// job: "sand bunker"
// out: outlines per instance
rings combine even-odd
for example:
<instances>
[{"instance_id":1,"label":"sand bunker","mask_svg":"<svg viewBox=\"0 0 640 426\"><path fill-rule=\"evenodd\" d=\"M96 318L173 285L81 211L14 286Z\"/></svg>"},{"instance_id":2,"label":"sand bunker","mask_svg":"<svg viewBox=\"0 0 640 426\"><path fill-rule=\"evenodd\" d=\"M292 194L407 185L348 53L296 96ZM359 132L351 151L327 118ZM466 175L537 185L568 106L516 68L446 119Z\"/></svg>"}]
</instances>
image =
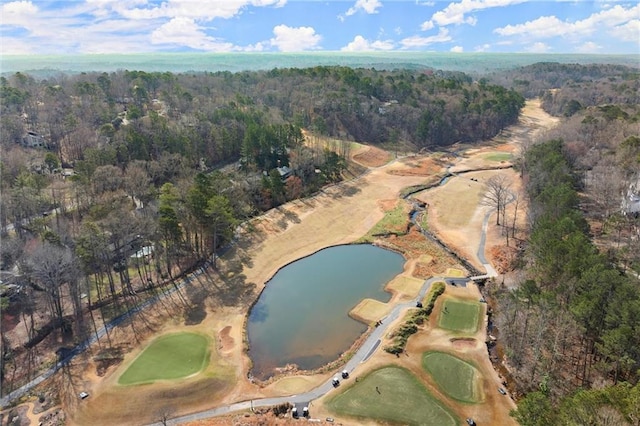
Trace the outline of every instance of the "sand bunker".
<instances>
[{"instance_id":1,"label":"sand bunker","mask_svg":"<svg viewBox=\"0 0 640 426\"><path fill-rule=\"evenodd\" d=\"M451 338L450 341L452 344L453 348L458 350L471 349L476 347L477 341L475 338Z\"/></svg>"},{"instance_id":2,"label":"sand bunker","mask_svg":"<svg viewBox=\"0 0 640 426\"><path fill-rule=\"evenodd\" d=\"M231 326L227 326L219 331L218 336L220 348L221 351L226 352L231 350L235 347L235 342L234 338L230 336L230 333L232 328Z\"/></svg>"}]
</instances>

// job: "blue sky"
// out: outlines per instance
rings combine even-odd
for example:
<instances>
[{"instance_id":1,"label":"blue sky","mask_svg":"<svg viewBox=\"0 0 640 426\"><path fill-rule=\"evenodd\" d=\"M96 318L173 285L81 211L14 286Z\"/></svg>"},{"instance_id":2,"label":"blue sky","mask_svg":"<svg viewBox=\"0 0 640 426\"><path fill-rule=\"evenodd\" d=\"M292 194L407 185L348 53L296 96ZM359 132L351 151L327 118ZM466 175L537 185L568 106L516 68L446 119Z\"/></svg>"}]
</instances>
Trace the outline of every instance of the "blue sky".
<instances>
[{"instance_id":1,"label":"blue sky","mask_svg":"<svg viewBox=\"0 0 640 426\"><path fill-rule=\"evenodd\" d=\"M194 52L407 51L573 53L640 54L640 6L637 1L575 0L569 1L482 0L443 1L421 0L303 0L68 0L60 1L38 0L0 1L0 50L5 54L72 54L95 53Z\"/></svg>"}]
</instances>

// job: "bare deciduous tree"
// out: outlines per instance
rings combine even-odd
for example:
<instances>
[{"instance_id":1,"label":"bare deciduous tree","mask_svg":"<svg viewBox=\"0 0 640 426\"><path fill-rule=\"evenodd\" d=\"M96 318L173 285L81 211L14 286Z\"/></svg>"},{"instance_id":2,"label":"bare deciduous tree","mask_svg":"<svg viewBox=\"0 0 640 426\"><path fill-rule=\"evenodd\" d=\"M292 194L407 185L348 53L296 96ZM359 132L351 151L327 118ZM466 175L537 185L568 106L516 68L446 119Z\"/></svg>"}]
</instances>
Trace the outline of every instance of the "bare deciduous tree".
<instances>
[{"instance_id":1,"label":"bare deciduous tree","mask_svg":"<svg viewBox=\"0 0 640 426\"><path fill-rule=\"evenodd\" d=\"M501 225L501 216L504 223L505 209L506 205L509 200L510 191L509 190L511 184L506 176L502 175L495 175L488 179L486 183L487 191L483 200L482 204L496 209L496 225Z\"/></svg>"},{"instance_id":2,"label":"bare deciduous tree","mask_svg":"<svg viewBox=\"0 0 640 426\"><path fill-rule=\"evenodd\" d=\"M64 316L63 295L62 287L66 284L70 284L70 292L79 290L76 284L80 276L79 269L79 264L73 252L68 248L45 242L37 247L27 259L22 266L23 271L29 276L33 283L42 288L47 296L50 312L53 318L61 323ZM79 300L79 295L72 296L75 311L80 309L76 302Z\"/></svg>"},{"instance_id":3,"label":"bare deciduous tree","mask_svg":"<svg viewBox=\"0 0 640 426\"><path fill-rule=\"evenodd\" d=\"M143 207L143 200L146 194L150 192L150 186L151 180L148 173L145 169L142 164L134 163L129 165L125 171L123 182L123 187L126 192L138 206L141 208Z\"/></svg>"}]
</instances>

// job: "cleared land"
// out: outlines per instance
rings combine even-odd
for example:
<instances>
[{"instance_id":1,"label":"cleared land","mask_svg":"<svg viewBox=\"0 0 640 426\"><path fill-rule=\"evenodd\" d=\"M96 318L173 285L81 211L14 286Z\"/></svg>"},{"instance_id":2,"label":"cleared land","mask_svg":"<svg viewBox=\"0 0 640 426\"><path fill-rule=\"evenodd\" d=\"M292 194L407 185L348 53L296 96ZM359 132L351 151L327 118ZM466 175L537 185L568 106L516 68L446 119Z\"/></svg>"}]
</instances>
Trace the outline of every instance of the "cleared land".
<instances>
[{"instance_id":1,"label":"cleared land","mask_svg":"<svg viewBox=\"0 0 640 426\"><path fill-rule=\"evenodd\" d=\"M482 401L479 385L479 372L474 366L456 357L446 353L434 351L423 353L422 363L423 367L432 377L443 392L452 398L463 402L476 403Z\"/></svg>"},{"instance_id":2,"label":"cleared land","mask_svg":"<svg viewBox=\"0 0 640 426\"><path fill-rule=\"evenodd\" d=\"M455 332L474 333L478 330L478 326L481 308L480 303L449 298L444 300L442 307L439 313L438 322L439 327Z\"/></svg>"},{"instance_id":3,"label":"cleared land","mask_svg":"<svg viewBox=\"0 0 640 426\"><path fill-rule=\"evenodd\" d=\"M439 426L454 425L458 423L451 412L431 395L421 382L406 369L394 366L389 366L372 372L326 403L330 410L340 415L413 425L435 425Z\"/></svg>"},{"instance_id":4,"label":"cleared land","mask_svg":"<svg viewBox=\"0 0 640 426\"><path fill-rule=\"evenodd\" d=\"M129 385L153 382L159 380L168 380L186 377L199 372L205 367L208 358L210 341L200 334L190 333L177 333L160 337L151 343L119 378L118 383L122 385Z\"/></svg>"},{"instance_id":5,"label":"cleared land","mask_svg":"<svg viewBox=\"0 0 640 426\"><path fill-rule=\"evenodd\" d=\"M460 158L435 154L430 158L418 156L388 162L388 154L366 147L358 158L363 166L374 167L368 173L354 180L326 188L314 197L288 203L253 220L239 236L238 242L220 261L219 272L209 271L198 279L201 285L213 283L220 290L215 299L203 301L204 321L190 328L204 333L232 326L224 336L204 372L183 380L157 382L150 386L118 386L115 382L121 368L110 367L104 373L96 374L96 362L89 357L74 361L73 389L62 404L69 417L69 424L143 424L158 421L156 410L160 407L172 407L172 417L248 398L283 395L278 382L262 388L246 380L251 363L243 349L244 320L247 310L266 282L281 266L328 246L354 242L367 233L392 208L387 201L396 200L403 189L437 182L452 162L451 173L497 165L483 156L487 154L507 152L517 156L520 144L529 137L554 125L557 120L542 111L539 100L529 100L523 111L520 125L513 126L488 148L476 149ZM518 183L518 175L512 171L503 170L498 172L472 172L450 179L448 183L423 193L428 205L428 228L459 253L481 268L476 256L482 220L488 208L479 204L483 191L479 182L469 180L487 178L497 173L505 173ZM493 396L495 385L501 381L488 360L483 336L477 336L477 347L464 349L485 377L485 403L476 405L466 404L456 409L460 418L472 417L484 424L514 424L508 413L515 406L510 399ZM110 339L120 345L127 355L121 365L126 366L139 350L139 342L146 344L152 333L181 330L186 327L178 313L167 323L160 309L145 312L146 320L155 320L153 331L134 339L132 327L119 327L111 331ZM404 236L409 268L413 277L426 278L443 273L451 264L441 261L438 254L424 247L425 238L417 233ZM409 341L409 357L399 359L391 358L394 362L416 362L413 374L427 376L420 365L422 353L433 349L446 350L451 347L450 335L437 324L438 315L433 312L426 336ZM390 355L378 350L362 368L366 370L389 364ZM490 225L487 237L487 251L502 238ZM461 227L448 222L452 211L467 218ZM74 389L86 389L92 396L79 404ZM467 191L448 192L458 179L465 183ZM327 380L333 373L313 375L313 380ZM287 392L292 381L281 379ZM468 291L472 289L450 288L446 291Z\"/></svg>"}]
</instances>

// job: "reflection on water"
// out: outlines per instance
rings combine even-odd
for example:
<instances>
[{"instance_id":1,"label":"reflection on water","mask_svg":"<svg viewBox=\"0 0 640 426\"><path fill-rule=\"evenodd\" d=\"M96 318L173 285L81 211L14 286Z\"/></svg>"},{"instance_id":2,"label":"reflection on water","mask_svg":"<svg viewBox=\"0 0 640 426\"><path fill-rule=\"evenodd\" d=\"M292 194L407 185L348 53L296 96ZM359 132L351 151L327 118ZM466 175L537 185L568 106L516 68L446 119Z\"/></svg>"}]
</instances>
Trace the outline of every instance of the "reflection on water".
<instances>
[{"instance_id":1,"label":"reflection on water","mask_svg":"<svg viewBox=\"0 0 640 426\"><path fill-rule=\"evenodd\" d=\"M253 322L259 323L263 322L267 319L268 315L269 307L265 304L256 304L253 308L251 314L251 319L249 319Z\"/></svg>"},{"instance_id":2,"label":"reflection on water","mask_svg":"<svg viewBox=\"0 0 640 426\"><path fill-rule=\"evenodd\" d=\"M402 271L404 260L400 254L369 245L349 245L328 248L284 267L270 281L250 313L247 332L250 344L249 354L253 362L253 374L262 380L274 374L273 369L294 363L302 369L314 369L334 360L351 345L367 329L365 325L348 317L348 312L363 298L373 298L385 302L391 296L383 290L384 285Z\"/></svg>"}]
</instances>

